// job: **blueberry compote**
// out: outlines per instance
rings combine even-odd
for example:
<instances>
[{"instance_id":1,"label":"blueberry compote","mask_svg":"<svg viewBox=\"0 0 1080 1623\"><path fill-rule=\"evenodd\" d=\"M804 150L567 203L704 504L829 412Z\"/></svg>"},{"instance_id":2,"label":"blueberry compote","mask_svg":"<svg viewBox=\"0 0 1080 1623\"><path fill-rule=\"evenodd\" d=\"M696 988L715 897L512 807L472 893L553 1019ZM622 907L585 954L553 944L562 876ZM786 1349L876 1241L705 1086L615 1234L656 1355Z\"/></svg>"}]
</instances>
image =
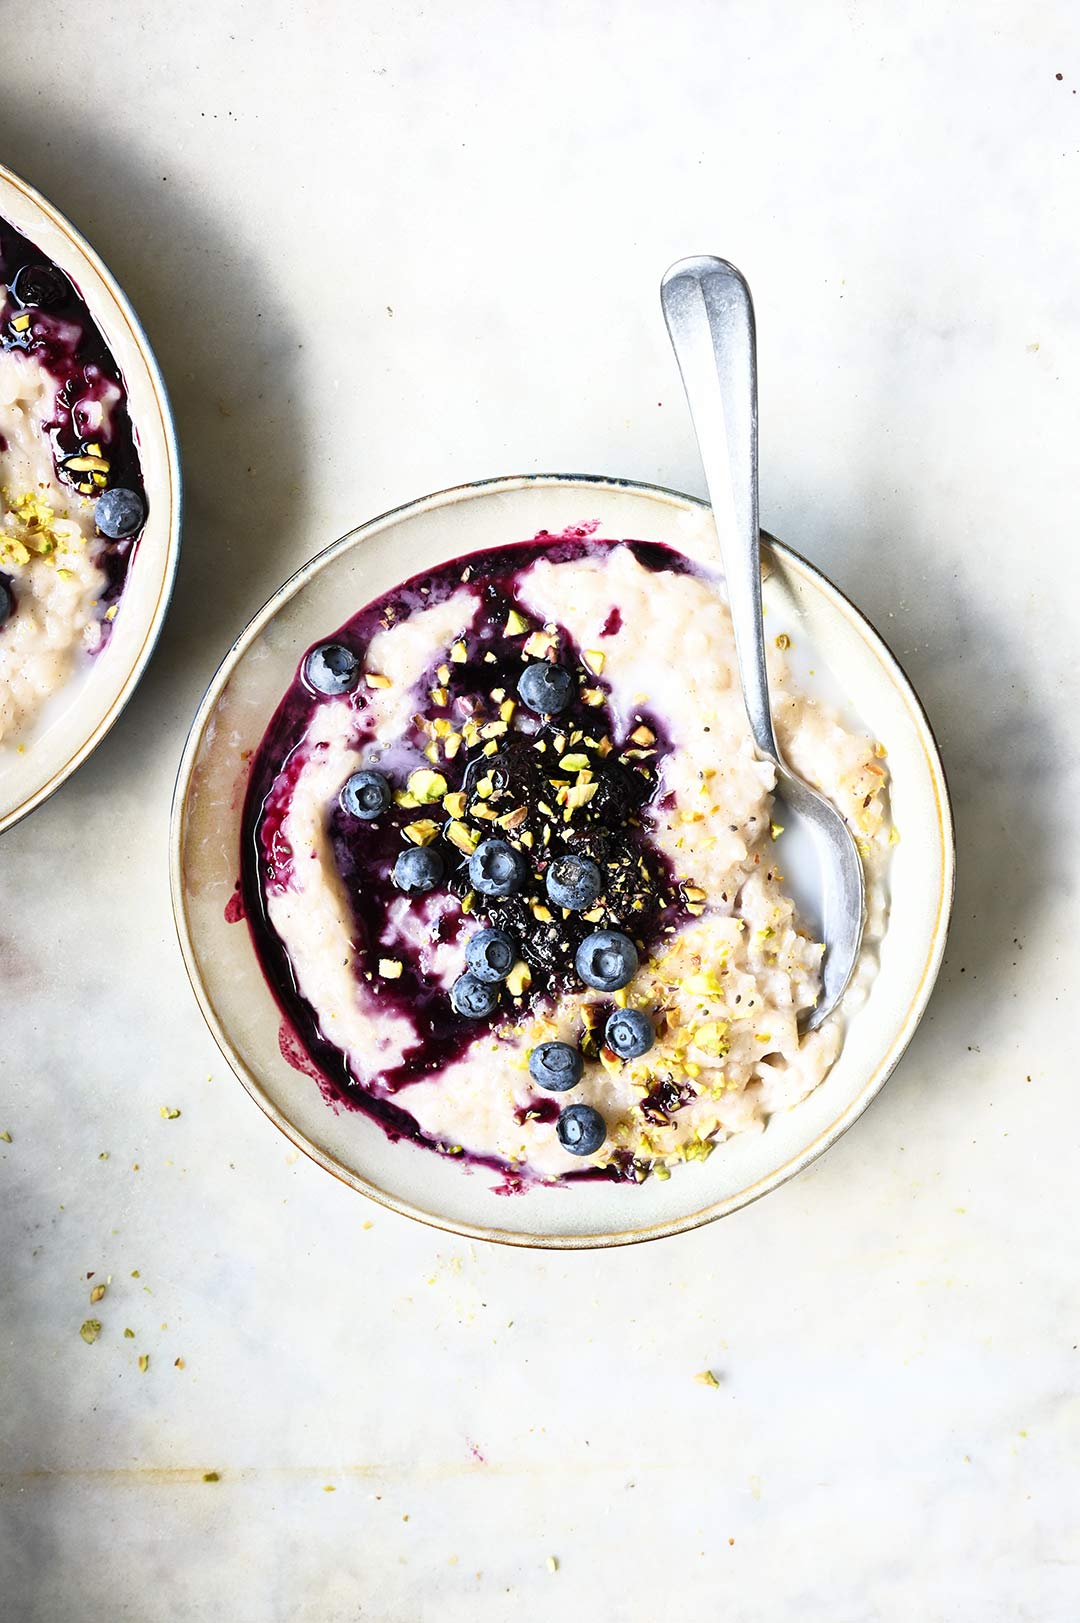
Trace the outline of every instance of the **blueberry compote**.
<instances>
[{"instance_id":1,"label":"blueberry compote","mask_svg":"<svg viewBox=\"0 0 1080 1623\"><path fill-rule=\"evenodd\" d=\"M288 888L300 853L290 850L283 831L291 794L309 753L309 726L321 702L351 705L355 746L365 758L371 744L369 670L348 699L323 700L303 678L304 658L253 759L243 815L241 881L243 907L263 970L285 1017L283 1048L298 1040L333 1099L373 1115L393 1135L405 1135L501 1168L505 1164L426 1139L408 1110L408 1086L437 1075L500 1021L515 1025L562 994L586 991L575 970L576 949L591 932L616 930L630 937L644 958L661 935L686 918L686 903L670 865L652 841L650 811L669 744L661 719L643 710L617 724L596 650L581 650L556 621L539 622L517 599L522 576L543 557L556 564L604 553L615 544L576 530L468 556L414 578L366 607L332 635L364 662L373 636L466 590L470 608L450 646L432 647L430 665L410 695L408 728L391 747L381 743L370 761L392 780L394 804L375 820L359 819L334 800L324 813L334 863L348 893L354 922L354 970L377 1005L410 1023L416 1039L401 1061L374 1078L357 1079L297 988L287 953L267 917L267 896ZM450 943L464 959L465 940L478 925L503 930L517 945L518 955L490 1019L473 1020L455 1012L447 987L424 976L418 954L396 948L392 965L379 943L388 909L403 897L391 878L397 857L413 841L438 849L445 875L432 893L413 897L430 941ZM601 897L583 912L553 907L544 880L551 861L571 853L590 858L604 878ZM506 840L521 858L521 882L510 896L483 895L470 880L469 858L479 841ZM536 659L556 662L574 678L566 706L550 717L531 711L517 696L522 670ZM585 1061L596 1062L612 1003L582 998L578 1044ZM627 541L639 563L653 571L685 572L688 560L660 545ZM548 1096L523 1105L517 1119L554 1120L559 1111ZM622 620L613 603L602 636L618 636ZM627 1175L616 1152L603 1175Z\"/></svg>"},{"instance_id":2,"label":"blueberry compote","mask_svg":"<svg viewBox=\"0 0 1080 1623\"><path fill-rule=\"evenodd\" d=\"M0 216L0 287L7 290L0 299L0 349L26 353L49 373L56 385L55 415L47 427L57 480L74 494L94 501L107 490L131 492L142 512L142 523L118 540L100 534L94 561L108 579L101 601L106 610L119 599L129 567L143 529L148 506L135 433L129 413L124 377L74 281L37 247ZM107 633L112 617L106 614L103 630ZM0 422L0 451L5 449Z\"/></svg>"}]
</instances>

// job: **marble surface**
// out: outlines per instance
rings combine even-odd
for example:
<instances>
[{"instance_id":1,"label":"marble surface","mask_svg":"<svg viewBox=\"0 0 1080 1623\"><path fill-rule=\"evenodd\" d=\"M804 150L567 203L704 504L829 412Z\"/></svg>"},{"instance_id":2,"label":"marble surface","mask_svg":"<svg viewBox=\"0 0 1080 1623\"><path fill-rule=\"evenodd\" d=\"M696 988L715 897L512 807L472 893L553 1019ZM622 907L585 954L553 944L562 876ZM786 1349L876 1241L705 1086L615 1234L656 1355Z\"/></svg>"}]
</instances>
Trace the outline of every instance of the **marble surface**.
<instances>
[{"instance_id":1,"label":"marble surface","mask_svg":"<svg viewBox=\"0 0 1080 1623\"><path fill-rule=\"evenodd\" d=\"M1077 487L1080 15L1062 0L907 3L522 5L126 0L98 7L8 3L0 155L67 210L111 262L146 321L174 395L187 467L188 517L177 599L157 657L122 723L61 794L1 842L0 911L3 986L0 1550L5 1618L450 1623L512 1619L959 1620L1072 1619L1080 1580L1080 1342L1073 1238L1080 1213L1072 1011L1077 972ZM957 803L961 877L948 960L923 1028L895 1077L856 1128L805 1176L746 1211L682 1239L610 1254L534 1255L462 1244L373 1208L293 1153L230 1077L203 1027L182 973L166 888L167 807L187 720L227 643L288 571L354 522L422 492L473 477L537 469L614 472L699 491L701 478L658 308L657 279L671 259L705 249L733 257L755 288L760 330L763 522L829 570L892 639L938 727ZM96 1345L82 1343L91 1274L110 1279Z\"/></svg>"}]
</instances>

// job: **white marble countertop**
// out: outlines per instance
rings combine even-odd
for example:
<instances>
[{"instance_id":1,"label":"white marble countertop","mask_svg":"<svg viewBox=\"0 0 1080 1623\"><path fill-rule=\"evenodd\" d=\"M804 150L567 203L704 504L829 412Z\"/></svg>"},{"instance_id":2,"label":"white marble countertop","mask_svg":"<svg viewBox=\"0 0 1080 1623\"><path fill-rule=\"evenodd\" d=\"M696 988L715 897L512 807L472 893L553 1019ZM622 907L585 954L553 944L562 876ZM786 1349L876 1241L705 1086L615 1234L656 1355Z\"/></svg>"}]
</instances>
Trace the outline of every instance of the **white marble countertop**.
<instances>
[{"instance_id":1,"label":"white marble countertop","mask_svg":"<svg viewBox=\"0 0 1080 1623\"><path fill-rule=\"evenodd\" d=\"M0 1609L15 1622L232 1619L232 1623L464 1623L563 1618L1050 1623L1075 1616L1080 1570L1080 1363L1074 1234L1080 1211L1072 1008L1077 980L1077 756L1080 14L1063 0L912 5L654 3L550 5L118 0L104 6L7 6L0 156L65 208L110 261L144 318L170 383L182 433L189 505L178 592L160 649L131 708L88 765L0 849L3 1299L0 1311ZM186 724L227 643L286 573L352 524L422 492L478 476L535 470L605 471L700 491L702 479L657 304L658 277L673 258L706 249L733 257L753 283L760 327L763 522L828 570L890 636L938 727L957 803L961 875L949 958L923 1028L883 1096L812 1171L752 1208L682 1239L606 1254L538 1255L460 1243L372 1207L295 1154L251 1104L212 1046L183 976L166 886L167 808ZM95 1346L80 1341L92 1273L112 1277Z\"/></svg>"}]
</instances>

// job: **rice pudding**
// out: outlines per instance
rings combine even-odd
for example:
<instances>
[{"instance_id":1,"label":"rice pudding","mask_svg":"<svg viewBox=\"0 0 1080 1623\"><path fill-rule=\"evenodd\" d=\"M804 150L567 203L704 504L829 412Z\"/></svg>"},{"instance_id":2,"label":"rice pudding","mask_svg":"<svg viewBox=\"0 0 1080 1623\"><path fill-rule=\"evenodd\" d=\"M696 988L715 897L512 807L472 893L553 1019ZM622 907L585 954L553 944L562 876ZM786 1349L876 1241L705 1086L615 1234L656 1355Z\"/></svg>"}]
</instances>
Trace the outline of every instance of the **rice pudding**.
<instances>
[{"instance_id":1,"label":"rice pudding","mask_svg":"<svg viewBox=\"0 0 1080 1623\"><path fill-rule=\"evenodd\" d=\"M0 760L6 748L26 749L51 700L105 646L146 517L147 505L135 435L129 416L124 378L71 278L0 217Z\"/></svg>"},{"instance_id":2,"label":"rice pudding","mask_svg":"<svg viewBox=\"0 0 1080 1623\"><path fill-rule=\"evenodd\" d=\"M583 529L477 554L417 577L370 605L306 655L251 764L243 819L240 894L232 914L245 915L263 968L282 1011L282 1052L317 1079L332 1104L365 1110L393 1134L499 1172L507 1188L589 1175L640 1181L709 1155L734 1132L760 1130L772 1113L797 1103L824 1078L842 1042L840 1014L803 1036L798 1019L818 998L822 948L800 923L779 868L772 765L755 757L740 693L730 618L718 583L679 553L647 542L598 540ZM837 804L857 837L867 871L871 940L881 927L887 846L884 750L792 684L783 636L769 651L777 734L792 766ZM869 950L857 973L854 997L874 966Z\"/></svg>"}]
</instances>

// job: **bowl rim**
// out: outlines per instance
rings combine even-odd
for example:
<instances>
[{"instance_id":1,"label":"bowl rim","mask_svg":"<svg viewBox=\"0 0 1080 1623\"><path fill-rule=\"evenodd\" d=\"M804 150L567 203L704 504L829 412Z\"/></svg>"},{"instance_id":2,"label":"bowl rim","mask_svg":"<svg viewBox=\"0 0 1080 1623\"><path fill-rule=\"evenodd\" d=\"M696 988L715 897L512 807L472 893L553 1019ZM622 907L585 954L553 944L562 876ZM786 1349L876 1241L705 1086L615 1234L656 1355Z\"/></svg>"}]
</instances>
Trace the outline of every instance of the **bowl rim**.
<instances>
[{"instance_id":1,"label":"bowl rim","mask_svg":"<svg viewBox=\"0 0 1080 1623\"><path fill-rule=\"evenodd\" d=\"M263 604L225 654L196 711L179 762L172 801L169 836L170 887L173 915L185 969L203 1018L226 1062L259 1108L296 1148L345 1184L400 1215L468 1239L538 1250L606 1249L660 1239L697 1229L754 1202L800 1173L843 1136L881 1090L907 1048L924 1013L944 956L955 890L956 845L951 797L937 741L923 705L905 672L875 626L821 571L790 547L763 531L764 546L782 560L805 572L855 627L869 636L909 709L925 755L934 790L942 857L942 876L930 946L913 999L889 1048L852 1102L807 1146L757 1182L695 1212L643 1228L591 1234L547 1234L498 1229L451 1220L388 1193L309 1140L285 1117L234 1047L203 982L192 937L183 884L185 814L195 763L216 704L241 658L278 611L330 563L364 539L408 517L485 494L498 494L535 486L629 491L691 510L710 512L709 502L665 486L619 476L539 473L486 478L443 489L387 510L347 532L296 569Z\"/></svg>"},{"instance_id":2,"label":"bowl rim","mask_svg":"<svg viewBox=\"0 0 1080 1623\"><path fill-rule=\"evenodd\" d=\"M13 827L54 794L100 744L124 711L154 652L173 594L179 564L183 495L180 449L173 411L162 371L143 325L112 271L77 227L36 188L0 163L0 183L6 183L50 222L65 237L76 254L87 262L109 291L148 372L158 410L166 454L170 514L165 565L157 600L142 643L120 690L90 734L42 784L7 812L0 812L0 835Z\"/></svg>"}]
</instances>

